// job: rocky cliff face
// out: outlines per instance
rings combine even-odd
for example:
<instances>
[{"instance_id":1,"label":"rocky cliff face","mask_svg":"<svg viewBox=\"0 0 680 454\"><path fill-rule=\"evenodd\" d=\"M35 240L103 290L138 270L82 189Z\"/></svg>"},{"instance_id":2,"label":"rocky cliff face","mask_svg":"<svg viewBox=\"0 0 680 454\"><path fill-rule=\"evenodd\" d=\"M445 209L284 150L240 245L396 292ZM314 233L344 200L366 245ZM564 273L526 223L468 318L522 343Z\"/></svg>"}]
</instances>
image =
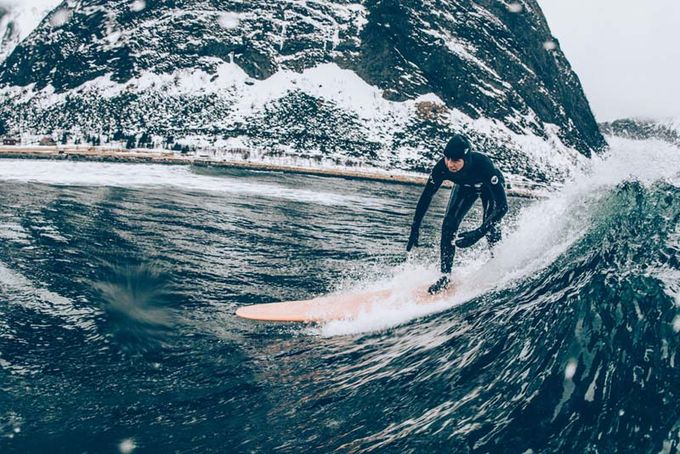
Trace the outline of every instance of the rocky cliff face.
<instances>
[{"instance_id":1,"label":"rocky cliff face","mask_svg":"<svg viewBox=\"0 0 680 454\"><path fill-rule=\"evenodd\" d=\"M611 136L620 137L637 140L657 139L680 147L680 119L671 119L659 120L635 118L629 119L621 119L610 122L602 123L600 126L604 135Z\"/></svg>"},{"instance_id":2,"label":"rocky cliff face","mask_svg":"<svg viewBox=\"0 0 680 454\"><path fill-rule=\"evenodd\" d=\"M282 0L277 2L222 0L67 0L54 10L29 37L20 43L0 66L1 110L11 127L47 132L82 131L111 138L145 134L172 141L217 147L239 146L271 153L350 159L382 167L421 170L428 168L453 130L469 133L479 149L493 155L507 172L543 181L558 177L570 164L605 145L577 78L549 30L536 1L468 0Z\"/></svg>"}]
</instances>

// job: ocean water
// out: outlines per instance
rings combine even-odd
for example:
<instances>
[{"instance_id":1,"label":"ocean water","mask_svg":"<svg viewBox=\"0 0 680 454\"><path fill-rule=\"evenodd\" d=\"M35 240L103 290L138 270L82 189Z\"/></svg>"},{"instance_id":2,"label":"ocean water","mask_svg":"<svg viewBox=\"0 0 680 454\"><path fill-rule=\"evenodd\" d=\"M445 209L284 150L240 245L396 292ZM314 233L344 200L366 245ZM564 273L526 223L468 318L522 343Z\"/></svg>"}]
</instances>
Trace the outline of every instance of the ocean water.
<instances>
[{"instance_id":1,"label":"ocean water","mask_svg":"<svg viewBox=\"0 0 680 454\"><path fill-rule=\"evenodd\" d=\"M233 314L240 305L299 299L357 288L410 288L436 279L438 233L449 190L441 190L425 220L420 248L408 257L403 249L420 187L274 173L164 166L18 160L0 160L0 452L509 452L678 452L680 441L680 196L680 150L658 143L616 141L610 154L544 200L511 199L502 242L492 256L484 243L460 253L456 260L457 293L448 300L428 307L397 299L356 320L316 325L258 323L239 319ZM463 228L479 223L480 209L476 206Z\"/></svg>"}]
</instances>

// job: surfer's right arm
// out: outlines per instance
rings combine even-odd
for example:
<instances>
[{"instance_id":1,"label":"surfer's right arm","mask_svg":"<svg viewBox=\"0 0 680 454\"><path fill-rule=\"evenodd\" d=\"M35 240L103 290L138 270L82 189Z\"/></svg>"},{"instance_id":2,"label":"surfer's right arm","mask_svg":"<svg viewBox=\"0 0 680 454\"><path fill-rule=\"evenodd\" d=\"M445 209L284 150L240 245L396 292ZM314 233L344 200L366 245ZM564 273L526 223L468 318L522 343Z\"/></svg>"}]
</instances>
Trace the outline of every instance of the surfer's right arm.
<instances>
[{"instance_id":1,"label":"surfer's right arm","mask_svg":"<svg viewBox=\"0 0 680 454\"><path fill-rule=\"evenodd\" d=\"M418 246L419 229L423 218L428 209L433 197L443 182L443 176L442 167L446 168L443 158L434 167L429 177L417 204L414 219L411 227L411 231L407 245L406 250L410 251L414 246Z\"/></svg>"}]
</instances>

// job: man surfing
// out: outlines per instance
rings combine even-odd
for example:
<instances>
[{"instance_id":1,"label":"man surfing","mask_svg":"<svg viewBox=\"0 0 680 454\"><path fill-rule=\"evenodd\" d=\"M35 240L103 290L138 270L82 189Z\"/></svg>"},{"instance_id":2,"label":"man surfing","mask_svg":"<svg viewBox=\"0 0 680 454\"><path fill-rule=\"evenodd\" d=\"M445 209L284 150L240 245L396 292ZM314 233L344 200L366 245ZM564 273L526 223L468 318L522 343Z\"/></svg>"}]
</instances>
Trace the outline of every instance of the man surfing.
<instances>
[{"instance_id":1,"label":"man surfing","mask_svg":"<svg viewBox=\"0 0 680 454\"><path fill-rule=\"evenodd\" d=\"M433 196L445 180L452 181L455 185L451 192L450 198L442 227L440 248L441 276L427 291L431 294L439 293L448 287L456 247L465 248L475 244L485 235L490 248L501 240L501 232L498 223L508 210L503 175L486 155L471 150L471 144L465 136L456 133L450 140L443 151L444 157L434 167L418 202L406 250L410 251L413 247L417 247L421 222L431 202ZM480 227L462 233L455 238L461 222L478 197L481 198L483 209L483 221Z\"/></svg>"}]
</instances>

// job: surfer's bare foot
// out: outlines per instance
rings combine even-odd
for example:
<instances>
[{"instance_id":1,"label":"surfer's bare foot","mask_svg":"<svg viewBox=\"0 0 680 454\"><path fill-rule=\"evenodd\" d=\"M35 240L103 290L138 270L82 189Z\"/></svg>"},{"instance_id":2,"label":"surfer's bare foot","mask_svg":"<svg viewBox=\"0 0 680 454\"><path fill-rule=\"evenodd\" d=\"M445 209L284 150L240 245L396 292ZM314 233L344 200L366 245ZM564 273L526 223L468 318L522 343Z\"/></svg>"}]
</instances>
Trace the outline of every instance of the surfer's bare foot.
<instances>
[{"instance_id":1,"label":"surfer's bare foot","mask_svg":"<svg viewBox=\"0 0 680 454\"><path fill-rule=\"evenodd\" d=\"M450 279L448 275L442 275L434 284L429 287L428 292L429 294L434 295L440 293L448 287L450 283Z\"/></svg>"}]
</instances>

